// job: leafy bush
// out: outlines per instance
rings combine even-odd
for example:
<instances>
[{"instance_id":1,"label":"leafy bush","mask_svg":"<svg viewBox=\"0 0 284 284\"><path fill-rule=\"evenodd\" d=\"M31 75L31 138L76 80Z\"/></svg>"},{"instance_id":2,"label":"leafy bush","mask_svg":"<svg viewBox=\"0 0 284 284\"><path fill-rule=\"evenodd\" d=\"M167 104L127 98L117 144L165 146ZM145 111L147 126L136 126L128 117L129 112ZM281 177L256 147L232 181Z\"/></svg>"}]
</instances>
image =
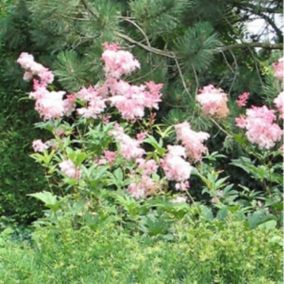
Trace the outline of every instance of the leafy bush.
<instances>
[{"instance_id":1,"label":"leafy bush","mask_svg":"<svg viewBox=\"0 0 284 284\"><path fill-rule=\"evenodd\" d=\"M84 226L79 229L74 229L69 219L65 218L56 225L49 225L37 228L35 232L33 245L9 241L8 232L2 233L0 247L0 279L1 283L115 283L246 283L281 283L282 267L281 232L275 229L259 228L251 231L244 222L233 220L207 222L203 220L193 221L186 216L174 225L174 230L166 238L141 234L131 234L110 222L102 227L94 230Z\"/></svg>"}]
</instances>

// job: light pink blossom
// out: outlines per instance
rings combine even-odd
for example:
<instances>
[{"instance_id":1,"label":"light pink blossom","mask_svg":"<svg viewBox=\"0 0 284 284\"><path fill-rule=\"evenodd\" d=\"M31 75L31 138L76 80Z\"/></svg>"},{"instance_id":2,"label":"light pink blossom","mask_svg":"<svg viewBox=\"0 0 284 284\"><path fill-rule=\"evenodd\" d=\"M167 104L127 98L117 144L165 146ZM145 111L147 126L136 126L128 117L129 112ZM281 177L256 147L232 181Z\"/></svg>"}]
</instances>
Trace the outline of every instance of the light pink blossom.
<instances>
[{"instance_id":1,"label":"light pink blossom","mask_svg":"<svg viewBox=\"0 0 284 284\"><path fill-rule=\"evenodd\" d=\"M272 67L274 72L274 76L279 80L283 80L283 76L284 74L283 75L284 61L284 57L280 58L279 60L272 64Z\"/></svg>"},{"instance_id":2,"label":"light pink blossom","mask_svg":"<svg viewBox=\"0 0 284 284\"><path fill-rule=\"evenodd\" d=\"M196 96L196 100L198 101L201 106L202 110L205 114L210 116L214 116L218 118L225 118L229 114L229 110L227 104L228 99L227 96L221 88L216 88L212 85L210 85L203 87L200 91L200 93Z\"/></svg>"},{"instance_id":3,"label":"light pink blossom","mask_svg":"<svg viewBox=\"0 0 284 284\"><path fill-rule=\"evenodd\" d=\"M144 175L140 178L142 179L138 182L131 183L128 187L128 191L131 196L137 199L145 198L146 196L155 190L156 186L155 182L148 176L146 175Z\"/></svg>"},{"instance_id":4,"label":"light pink blossom","mask_svg":"<svg viewBox=\"0 0 284 284\"><path fill-rule=\"evenodd\" d=\"M246 135L248 139L251 143L256 144L263 149L269 149L273 147L277 142L281 141L282 135L282 131L280 127L275 123L276 117L273 111L269 109L265 106L259 107L254 106L251 108L246 110L246 117L242 117L240 122L238 123L246 129Z\"/></svg>"},{"instance_id":5,"label":"light pink blossom","mask_svg":"<svg viewBox=\"0 0 284 284\"><path fill-rule=\"evenodd\" d=\"M237 126L237 127L241 128L245 128L246 126L246 119L244 115L240 115L240 116L235 118L235 122Z\"/></svg>"},{"instance_id":6,"label":"light pink blossom","mask_svg":"<svg viewBox=\"0 0 284 284\"><path fill-rule=\"evenodd\" d=\"M189 123L188 122L185 122L178 124L175 126L177 141L180 141L184 147L185 147L187 156L192 160L196 162L201 160L203 154L204 154L208 151L207 147L203 145L204 141L206 141L210 136L208 133L204 132L196 132L192 130Z\"/></svg>"},{"instance_id":7,"label":"light pink blossom","mask_svg":"<svg viewBox=\"0 0 284 284\"><path fill-rule=\"evenodd\" d=\"M43 140L37 139L39 140L34 140L32 144L33 150L36 152L43 152L49 148L50 147L46 144L41 141Z\"/></svg>"},{"instance_id":8,"label":"light pink blossom","mask_svg":"<svg viewBox=\"0 0 284 284\"><path fill-rule=\"evenodd\" d=\"M70 178L75 179L79 179L80 177L80 169L76 167L74 163L70 160L63 160L59 165L60 169L64 175L65 175Z\"/></svg>"},{"instance_id":9,"label":"light pink blossom","mask_svg":"<svg viewBox=\"0 0 284 284\"><path fill-rule=\"evenodd\" d=\"M147 135L147 132L145 131L143 132L141 132L136 135L137 140L141 142L143 142Z\"/></svg>"},{"instance_id":10,"label":"light pink blossom","mask_svg":"<svg viewBox=\"0 0 284 284\"><path fill-rule=\"evenodd\" d=\"M276 106L277 109L280 114L280 116L283 120L284 116L284 93L283 91L273 100L275 101L273 101Z\"/></svg>"},{"instance_id":11,"label":"light pink blossom","mask_svg":"<svg viewBox=\"0 0 284 284\"><path fill-rule=\"evenodd\" d=\"M105 100L98 91L99 90L95 87L91 86L87 88L82 88L80 91L75 94L77 98L78 98L87 102L87 106L78 109L77 112L84 117L89 118L97 118L99 114L103 112L104 111L106 107Z\"/></svg>"},{"instance_id":12,"label":"light pink blossom","mask_svg":"<svg viewBox=\"0 0 284 284\"><path fill-rule=\"evenodd\" d=\"M186 191L188 190L190 186L188 181L183 181L185 182L176 183L175 186L176 190L182 191Z\"/></svg>"},{"instance_id":13,"label":"light pink blossom","mask_svg":"<svg viewBox=\"0 0 284 284\"><path fill-rule=\"evenodd\" d=\"M64 114L68 116L71 115L71 114L75 109L76 96L74 94L70 94L68 95L67 95L66 99L63 100Z\"/></svg>"},{"instance_id":14,"label":"light pink blossom","mask_svg":"<svg viewBox=\"0 0 284 284\"><path fill-rule=\"evenodd\" d=\"M138 168L142 171L143 175L148 175L148 176L156 172L158 168L158 166L155 160L152 159L148 160L146 160L141 158L136 160L137 164L138 162Z\"/></svg>"},{"instance_id":15,"label":"light pink blossom","mask_svg":"<svg viewBox=\"0 0 284 284\"><path fill-rule=\"evenodd\" d=\"M54 119L62 117L64 114L65 108L65 104L63 98L63 97L65 93L64 91L55 92L55 91L51 92L44 90L43 92L39 92L38 91L36 95L34 95L36 99L35 109L39 112L40 116L45 120Z\"/></svg>"},{"instance_id":16,"label":"light pink blossom","mask_svg":"<svg viewBox=\"0 0 284 284\"><path fill-rule=\"evenodd\" d=\"M183 159L180 155L176 155L170 152L169 152L161 162L161 166L165 173L166 177L169 181L183 182L190 178L191 171L192 169L190 164Z\"/></svg>"},{"instance_id":17,"label":"light pink blossom","mask_svg":"<svg viewBox=\"0 0 284 284\"><path fill-rule=\"evenodd\" d=\"M17 63L21 65L21 66L25 71L23 79L26 80L31 80L34 76L38 76L40 79L42 84L46 85L52 83L54 79L54 76L52 72L47 68L40 64L36 62L35 61L33 55L29 54L25 52L22 52L17 60Z\"/></svg>"},{"instance_id":18,"label":"light pink blossom","mask_svg":"<svg viewBox=\"0 0 284 284\"><path fill-rule=\"evenodd\" d=\"M168 152L169 154L173 156L186 157L186 150L183 146L177 145L169 145L167 146Z\"/></svg>"},{"instance_id":19,"label":"light pink blossom","mask_svg":"<svg viewBox=\"0 0 284 284\"><path fill-rule=\"evenodd\" d=\"M135 160L142 157L143 156L145 152L140 146L140 142L137 140L132 138L126 134L124 132L123 128L119 126L116 126L115 129L110 132L110 133L114 138L119 145L120 151L123 157L128 160Z\"/></svg>"},{"instance_id":20,"label":"light pink blossom","mask_svg":"<svg viewBox=\"0 0 284 284\"><path fill-rule=\"evenodd\" d=\"M104 158L111 164L115 161L116 157L116 152L112 151L106 150L104 152Z\"/></svg>"},{"instance_id":21,"label":"light pink blossom","mask_svg":"<svg viewBox=\"0 0 284 284\"><path fill-rule=\"evenodd\" d=\"M111 45L106 45L104 51L102 55L102 59L104 63L105 67L104 67L106 74L107 77L119 78L123 75L127 75L140 68L140 64L139 63L130 52L122 50L118 50L119 46L115 46Z\"/></svg>"},{"instance_id":22,"label":"light pink blossom","mask_svg":"<svg viewBox=\"0 0 284 284\"><path fill-rule=\"evenodd\" d=\"M161 100L161 96L160 89L162 88L162 84L156 84L152 82L149 82L144 85L132 85L125 81L121 80L111 80L111 85L109 80L109 88L111 95L109 99L111 105L115 106L121 114L123 118L130 120L140 119L144 116L145 112L145 108L153 109L152 108L158 109L158 104Z\"/></svg>"}]
</instances>

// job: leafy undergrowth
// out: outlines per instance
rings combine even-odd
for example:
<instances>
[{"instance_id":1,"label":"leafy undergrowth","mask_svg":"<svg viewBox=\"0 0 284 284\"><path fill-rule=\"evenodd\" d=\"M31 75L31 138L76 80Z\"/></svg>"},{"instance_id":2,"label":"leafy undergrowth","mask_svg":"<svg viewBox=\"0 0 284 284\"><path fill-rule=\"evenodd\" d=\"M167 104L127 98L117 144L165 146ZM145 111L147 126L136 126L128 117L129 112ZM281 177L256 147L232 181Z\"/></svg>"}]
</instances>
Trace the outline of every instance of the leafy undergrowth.
<instances>
[{"instance_id":1,"label":"leafy undergrowth","mask_svg":"<svg viewBox=\"0 0 284 284\"><path fill-rule=\"evenodd\" d=\"M35 231L31 242L12 241L10 230L3 231L0 240L0 283L25 283L29 284L48 283L151 283L196 283L200 284L217 283L266 283L281 283L282 267L281 231L277 229L269 229L261 227L251 230L243 221L220 221L216 220L211 222L199 221L189 222L184 218L173 227L171 233L152 236L145 234L130 233L121 227L113 224L96 229L85 226L75 230L67 219L56 224L38 227Z\"/></svg>"}]
</instances>

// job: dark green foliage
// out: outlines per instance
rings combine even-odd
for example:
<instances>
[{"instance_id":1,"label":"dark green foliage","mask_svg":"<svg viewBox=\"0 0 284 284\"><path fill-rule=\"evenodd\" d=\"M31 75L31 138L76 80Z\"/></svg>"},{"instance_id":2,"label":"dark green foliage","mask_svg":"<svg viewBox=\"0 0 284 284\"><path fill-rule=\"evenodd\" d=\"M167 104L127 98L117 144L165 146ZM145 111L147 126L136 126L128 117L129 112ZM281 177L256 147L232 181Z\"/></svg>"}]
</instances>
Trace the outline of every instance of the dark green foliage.
<instances>
[{"instance_id":1,"label":"dark green foliage","mask_svg":"<svg viewBox=\"0 0 284 284\"><path fill-rule=\"evenodd\" d=\"M2 110L0 117L0 153L1 157L0 174L0 214L2 217L0 220L0 228L7 223L14 222L24 224L28 224L41 215L41 206L31 198L27 198L27 194L41 190L47 187L42 168L33 161L29 156L31 150L31 144L33 140L38 138L39 131L33 129L33 124L38 117L32 109L33 104L25 99L19 100L17 94L11 94L9 99L3 90L1 93L2 99L0 106Z\"/></svg>"}]
</instances>

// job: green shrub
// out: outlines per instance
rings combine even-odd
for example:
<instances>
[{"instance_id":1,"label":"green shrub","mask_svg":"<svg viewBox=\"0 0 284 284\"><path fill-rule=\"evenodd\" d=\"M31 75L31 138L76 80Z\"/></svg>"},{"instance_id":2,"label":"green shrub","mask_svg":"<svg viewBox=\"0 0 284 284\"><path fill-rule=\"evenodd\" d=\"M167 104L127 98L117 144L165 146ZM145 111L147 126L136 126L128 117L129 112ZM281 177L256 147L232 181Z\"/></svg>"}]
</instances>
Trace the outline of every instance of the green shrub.
<instances>
[{"instance_id":1,"label":"green shrub","mask_svg":"<svg viewBox=\"0 0 284 284\"><path fill-rule=\"evenodd\" d=\"M73 229L66 217L59 225L38 228L34 235L34 245L10 242L3 234L0 244L0 283L144 283L205 283L254 283L281 283L282 268L281 261L281 232L275 229L269 230L262 228L251 230L242 222L236 221L221 222L217 221L209 223L203 221L195 222L190 225L186 218L177 223L175 230L168 240L145 235L130 234L120 228L110 224L101 229L93 230L85 226L78 230Z\"/></svg>"},{"instance_id":2,"label":"green shrub","mask_svg":"<svg viewBox=\"0 0 284 284\"><path fill-rule=\"evenodd\" d=\"M16 95L9 93L10 98L0 90L1 101L0 106L2 110L0 116L0 153L1 157L0 172L0 216L0 228L7 223L14 222L25 224L29 223L41 215L41 206L31 198L27 196L27 194L39 191L47 188L47 184L41 168L33 160L29 155L31 151L31 143L34 138L38 136L39 131L31 127L37 117L30 104L25 101L18 99Z\"/></svg>"}]
</instances>

